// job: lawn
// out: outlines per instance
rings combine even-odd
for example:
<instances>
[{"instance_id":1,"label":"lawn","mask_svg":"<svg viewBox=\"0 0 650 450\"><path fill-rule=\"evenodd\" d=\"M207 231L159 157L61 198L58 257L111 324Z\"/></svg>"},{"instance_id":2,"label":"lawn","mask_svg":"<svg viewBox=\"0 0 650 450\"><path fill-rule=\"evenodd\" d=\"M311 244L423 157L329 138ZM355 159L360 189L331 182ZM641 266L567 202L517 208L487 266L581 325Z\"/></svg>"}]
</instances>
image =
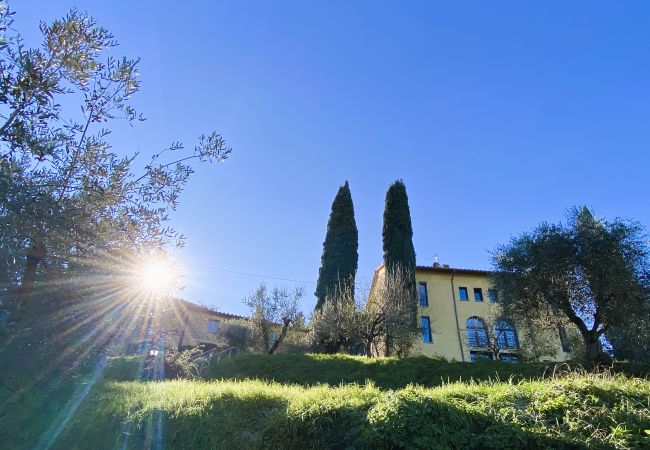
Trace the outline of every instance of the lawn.
<instances>
[{"instance_id":1,"label":"lawn","mask_svg":"<svg viewBox=\"0 0 650 450\"><path fill-rule=\"evenodd\" d=\"M650 389L650 380L625 375L572 373L554 376L550 367L536 364L454 363L422 357L369 359L342 355L284 354L276 355L243 355L219 362L203 380L136 381L140 358L111 358L100 377L60 378L46 383L25 383L24 396L10 395L0 416L1 448L24 449L39 448L74 449L136 449L291 448L295 449L348 448L505 448L606 448L617 449L650 448ZM88 384L88 395L72 409L70 395ZM61 429L52 431L52 423L61 423Z\"/></svg>"},{"instance_id":2,"label":"lawn","mask_svg":"<svg viewBox=\"0 0 650 450\"><path fill-rule=\"evenodd\" d=\"M552 371L554 367L541 364L511 364L489 361L473 363L448 362L444 360L425 357L393 358L369 358L361 356L287 353L274 355L262 354L251 354L224 360L212 367L206 378L211 379L230 379L234 380L255 379L308 386L319 384L337 386L343 383L365 384L368 380L382 390L403 388L410 384L432 387L455 381L510 380L537 379Z\"/></svg>"},{"instance_id":3,"label":"lawn","mask_svg":"<svg viewBox=\"0 0 650 450\"><path fill-rule=\"evenodd\" d=\"M261 448L552 448L648 448L650 441L650 383L646 380L617 376L569 374L562 377L542 380L511 382L490 381L446 384L432 388L410 386L397 390L382 390L373 384L332 386L322 385L309 387L256 380L244 381L200 381L180 380L145 383L107 380L97 386L54 447L62 449L87 448L142 448L145 443L155 441L158 431L166 449ZM164 421L158 429L155 425L163 417Z\"/></svg>"},{"instance_id":4,"label":"lawn","mask_svg":"<svg viewBox=\"0 0 650 450\"><path fill-rule=\"evenodd\" d=\"M301 383L240 379L251 376L251 367L257 367L268 358L252 355L221 362L212 375L227 371L231 380L175 380L145 383L124 380L130 363L121 362L118 370L107 370L104 382L98 383L54 446L59 449L112 448L154 448L157 440L167 449L310 448L569 448L650 448L650 384L648 380L620 375L572 373L538 380L526 374L537 371L539 366L525 366L453 364L435 361L379 359L373 362L351 357L312 355L304 356L303 361L315 360L314 372L320 371L325 382L315 385L316 375L303 374L309 379ZM409 385L407 380L396 381L409 372L405 368L424 364L441 365L425 383L433 387ZM370 372L377 381L358 384L337 384L335 380L348 363L361 366L347 376L360 379ZM436 380L461 376L465 382L442 383ZM235 376L237 366L248 368L245 373ZM302 361L293 355L277 360ZM292 373L293 367L273 368ZM469 381L476 374L481 381ZM326 361L334 365L328 371Z\"/></svg>"}]
</instances>

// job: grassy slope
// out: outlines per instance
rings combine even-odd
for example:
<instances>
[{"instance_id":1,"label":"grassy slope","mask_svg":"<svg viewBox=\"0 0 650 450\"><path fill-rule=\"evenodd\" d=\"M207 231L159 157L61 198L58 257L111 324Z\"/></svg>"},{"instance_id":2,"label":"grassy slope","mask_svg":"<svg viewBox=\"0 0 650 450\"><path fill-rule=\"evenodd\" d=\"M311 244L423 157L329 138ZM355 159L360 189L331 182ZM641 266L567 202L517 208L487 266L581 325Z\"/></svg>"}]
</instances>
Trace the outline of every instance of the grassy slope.
<instances>
[{"instance_id":1,"label":"grassy slope","mask_svg":"<svg viewBox=\"0 0 650 450\"><path fill-rule=\"evenodd\" d=\"M447 379L443 368L450 368L449 377L493 373L497 369L514 370L513 366L446 365L441 362L414 360L380 360L369 363L344 376L361 380L371 370L378 384L329 386L325 384L308 386L316 377L303 366L304 385L253 380L213 381L193 381L183 380L149 383L106 380L97 386L57 443L56 448L114 448L129 433L128 448L142 448L155 429L152 425L158 415L163 416L165 449L263 448L650 448L650 439L645 430L650 430L650 381L619 376L575 375L541 380L450 383L432 388L409 386L397 390L383 389L391 384L406 384L407 380L397 381L407 373L406 366L429 364L433 374L426 382L434 386L441 377ZM362 363L353 357L307 356L317 362L314 369L333 384L351 364ZM241 376L251 376L251 367L258 367L265 358L246 356L225 363L218 371L236 378L235 366L248 368ZM127 370L123 368L106 374L122 381ZM272 367L286 374L297 367ZM516 366L521 373L538 368Z\"/></svg>"},{"instance_id":2,"label":"grassy slope","mask_svg":"<svg viewBox=\"0 0 650 450\"><path fill-rule=\"evenodd\" d=\"M180 380L157 383L105 382L96 390L59 441L56 448L111 448L117 443L125 423L132 422L130 448L140 448L147 435L147 425L158 411L166 417L164 428L166 449L259 448L437 448L504 448L641 448L650 444L644 430L650 429L650 384L645 380L596 376L570 376L561 379L512 383L456 383L434 388L410 387L397 391L382 391L371 385L324 386L306 387L256 381L236 381L214 382Z\"/></svg>"},{"instance_id":3,"label":"grassy slope","mask_svg":"<svg viewBox=\"0 0 650 450\"><path fill-rule=\"evenodd\" d=\"M251 354L224 360L213 366L207 377L211 379L258 379L308 386L321 383L336 386L342 383L350 383L365 384L368 379L381 389L397 389L413 384L431 387L454 381L485 380L531 379L540 378L548 369L544 364L507 364L499 362L459 363L425 357L395 358L371 358L343 355L309 354L280 354L276 355L258 354Z\"/></svg>"},{"instance_id":4,"label":"grassy slope","mask_svg":"<svg viewBox=\"0 0 650 450\"><path fill-rule=\"evenodd\" d=\"M3 376L8 373L9 382L0 382L0 434L3 438L0 442L0 448L23 449L36 448L37 443L53 423L60 419L66 412L75 392L82 389L84 385L96 381L90 377L91 368L85 368L85 373L72 377L60 371L50 372L37 368L33 357L28 366L18 367L20 363L13 366L11 371L6 371ZM124 358L112 358L103 376L111 380L135 380L137 375L138 358L128 357Z\"/></svg>"}]
</instances>

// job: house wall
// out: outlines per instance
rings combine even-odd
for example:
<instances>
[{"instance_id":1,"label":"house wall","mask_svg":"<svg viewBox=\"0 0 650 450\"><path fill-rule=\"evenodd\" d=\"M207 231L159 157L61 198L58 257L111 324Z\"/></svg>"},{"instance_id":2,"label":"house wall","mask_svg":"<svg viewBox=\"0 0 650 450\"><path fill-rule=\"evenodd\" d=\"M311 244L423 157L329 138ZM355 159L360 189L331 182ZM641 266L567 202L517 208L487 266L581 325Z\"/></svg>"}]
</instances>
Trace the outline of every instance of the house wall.
<instances>
[{"instance_id":1,"label":"house wall","mask_svg":"<svg viewBox=\"0 0 650 450\"><path fill-rule=\"evenodd\" d=\"M465 324L467 319L473 316L481 317L489 327L491 319L499 317L500 308L498 303L491 303L488 294L490 286L488 273L473 273L455 272L451 269L442 269L435 271L417 269L416 274L416 282L426 282L428 298L428 307L418 307L418 324L422 316L429 316L431 324L432 343L424 343L421 334L417 338L413 348L413 353L429 356L441 356L448 360L470 361L470 350L482 350L469 347ZM562 350L559 334L556 329L533 329L538 340L547 343L549 348L553 349L550 354L542 356L539 360L562 361L569 359L569 354ZM530 345L528 330L515 323L520 347ZM474 288L481 288L483 292L483 302L474 301ZM459 295L459 287L467 287L468 301L461 301ZM381 282L383 278L383 267L376 275L375 282ZM511 353L505 349L502 353Z\"/></svg>"},{"instance_id":2,"label":"house wall","mask_svg":"<svg viewBox=\"0 0 650 450\"><path fill-rule=\"evenodd\" d=\"M188 308L185 315L184 326L185 334L183 340L183 346L195 346L201 344L211 344L218 345L223 343L217 338L217 333L208 331L208 324L209 320L217 320L220 328L223 324L225 319L210 311L196 308Z\"/></svg>"}]
</instances>

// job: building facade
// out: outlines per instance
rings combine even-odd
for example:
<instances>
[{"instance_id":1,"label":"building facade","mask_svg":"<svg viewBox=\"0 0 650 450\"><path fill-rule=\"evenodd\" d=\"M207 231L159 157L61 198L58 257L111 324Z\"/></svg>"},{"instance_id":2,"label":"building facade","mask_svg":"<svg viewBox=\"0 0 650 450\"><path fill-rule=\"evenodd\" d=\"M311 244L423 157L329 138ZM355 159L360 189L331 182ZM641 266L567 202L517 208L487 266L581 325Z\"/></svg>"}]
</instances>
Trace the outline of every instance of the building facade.
<instances>
[{"instance_id":1,"label":"building facade","mask_svg":"<svg viewBox=\"0 0 650 450\"><path fill-rule=\"evenodd\" d=\"M181 299L174 299L172 303L172 307L166 312L165 317L169 336L176 336L175 346L180 350L194 347L201 346L207 349L223 347L225 344L218 334L222 326L226 321L233 320L248 320L241 316L220 312L208 307L200 305Z\"/></svg>"},{"instance_id":2,"label":"building facade","mask_svg":"<svg viewBox=\"0 0 650 450\"><path fill-rule=\"evenodd\" d=\"M542 328L521 325L503 318L496 292L491 286L488 271L452 268L445 265L434 264L433 266L417 266L416 277L418 293L418 320L421 331L412 349L412 353L445 358L450 361L473 361L485 359L499 359L506 362L517 362L525 355L541 361L566 361L570 356L570 347L566 325L555 325ZM382 281L385 270L382 264L375 272L373 288Z\"/></svg>"}]
</instances>

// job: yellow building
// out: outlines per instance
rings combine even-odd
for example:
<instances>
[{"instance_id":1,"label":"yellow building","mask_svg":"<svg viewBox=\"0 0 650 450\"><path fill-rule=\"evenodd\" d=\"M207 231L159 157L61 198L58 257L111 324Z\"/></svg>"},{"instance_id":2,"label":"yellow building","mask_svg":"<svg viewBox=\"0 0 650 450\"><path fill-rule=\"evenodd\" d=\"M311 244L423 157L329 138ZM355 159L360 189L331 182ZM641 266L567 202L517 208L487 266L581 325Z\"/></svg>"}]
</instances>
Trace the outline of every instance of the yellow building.
<instances>
[{"instance_id":1,"label":"yellow building","mask_svg":"<svg viewBox=\"0 0 650 450\"><path fill-rule=\"evenodd\" d=\"M430 356L439 356L451 361L471 361L497 358L509 362L518 362L525 354L529 358L544 361L564 361L570 357L570 346L567 330L564 325L541 328L513 323L502 318L496 293L490 284L488 271L454 268L436 263L432 266L417 266L416 273L419 300L418 315L421 332L412 349L412 353ZM383 264L374 272L373 287L383 278L384 268Z\"/></svg>"}]
</instances>

